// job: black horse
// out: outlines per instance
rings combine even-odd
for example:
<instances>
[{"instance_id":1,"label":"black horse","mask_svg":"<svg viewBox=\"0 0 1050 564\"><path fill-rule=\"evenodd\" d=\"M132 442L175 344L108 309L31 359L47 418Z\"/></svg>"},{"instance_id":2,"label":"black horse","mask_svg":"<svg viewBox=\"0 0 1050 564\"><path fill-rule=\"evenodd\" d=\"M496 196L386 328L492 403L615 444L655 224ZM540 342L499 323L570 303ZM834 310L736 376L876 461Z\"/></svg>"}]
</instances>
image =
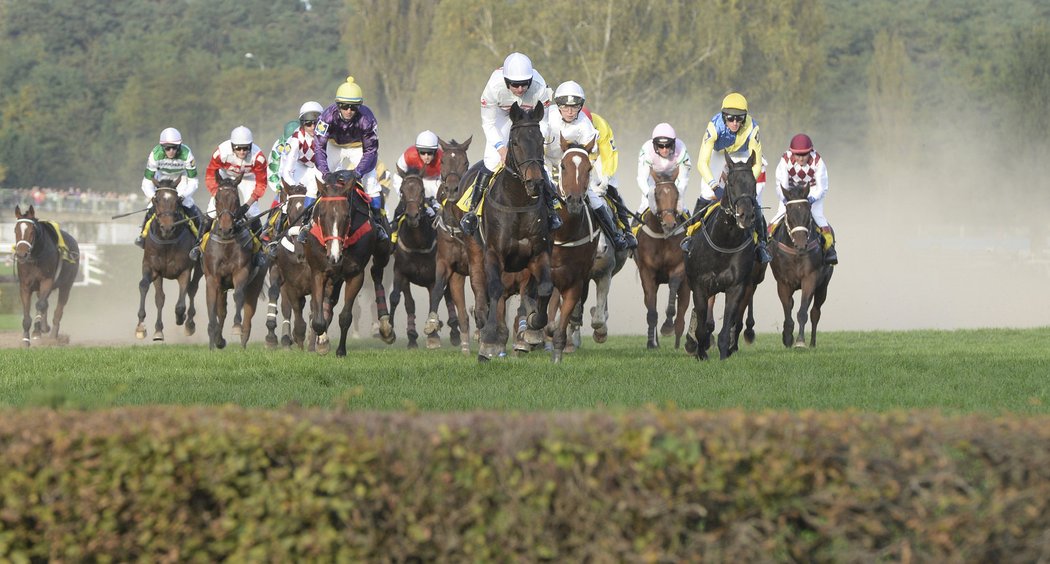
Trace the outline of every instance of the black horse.
<instances>
[{"instance_id":1,"label":"black horse","mask_svg":"<svg viewBox=\"0 0 1050 564\"><path fill-rule=\"evenodd\" d=\"M415 301L411 293L411 285L417 285L426 289L429 298L435 285L435 265L437 241L437 233L433 222L426 214L425 188L418 170L411 169L406 172L400 188L400 205L404 211L394 252L393 282L389 300L389 308L392 320L404 293L406 312L406 332L408 348L417 348L419 335L416 326ZM436 331L427 336L427 348L436 348L440 347L440 339Z\"/></svg>"},{"instance_id":2,"label":"black horse","mask_svg":"<svg viewBox=\"0 0 1050 564\"><path fill-rule=\"evenodd\" d=\"M748 161L742 164L727 159L727 177L725 193L717 210L704 220L703 225L692 235L685 262L688 280L692 290L694 311L697 319L694 337L697 343L696 356L698 360L707 360L713 326L708 318L709 299L718 293L725 293L726 298L722 327L717 341L721 359L726 359L735 349L737 332L734 327L739 317L739 308L745 307L744 296L751 282L755 259L754 222L759 209L756 196L756 180L752 171L756 156L753 152Z\"/></svg>"},{"instance_id":3,"label":"black horse","mask_svg":"<svg viewBox=\"0 0 1050 564\"><path fill-rule=\"evenodd\" d=\"M784 192L786 198L785 215L773 233L774 251L771 266L778 288L778 294L783 306L785 318L782 335L783 344L787 347L805 347L805 325L808 319L812 318L810 346L816 347L817 325L821 315L821 307L826 299L828 286L834 271L834 266L825 264L821 244L821 236L811 214L811 206L808 200L809 186L801 186L791 182ZM794 305L793 294L801 289L800 303L797 315L798 323L798 335L796 341L793 335L794 325L791 316ZM809 316L806 311L812 299L812 309Z\"/></svg>"}]
</instances>

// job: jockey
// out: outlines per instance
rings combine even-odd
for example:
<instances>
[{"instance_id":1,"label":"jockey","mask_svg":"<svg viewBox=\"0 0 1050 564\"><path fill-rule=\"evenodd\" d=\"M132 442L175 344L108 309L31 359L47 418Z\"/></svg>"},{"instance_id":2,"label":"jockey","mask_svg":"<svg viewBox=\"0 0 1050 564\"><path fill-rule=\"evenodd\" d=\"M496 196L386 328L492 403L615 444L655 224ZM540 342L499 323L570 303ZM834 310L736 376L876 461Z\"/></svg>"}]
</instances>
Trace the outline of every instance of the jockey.
<instances>
[{"instance_id":1,"label":"jockey","mask_svg":"<svg viewBox=\"0 0 1050 564\"><path fill-rule=\"evenodd\" d=\"M334 103L325 108L318 119L313 146L314 158L318 173L323 178L333 171L351 170L357 183L361 185L370 200L370 208L377 228L377 235L380 240L388 240L390 230L381 196L381 188L377 180L375 170L378 159L379 144L376 119L372 111L363 104L363 91L351 75L337 90ZM300 240L306 242L307 230L301 230Z\"/></svg>"},{"instance_id":2,"label":"jockey","mask_svg":"<svg viewBox=\"0 0 1050 564\"><path fill-rule=\"evenodd\" d=\"M698 158L698 168L702 181L700 197L697 202L698 209L719 199L724 185L723 173L725 169L726 159L732 159L736 162L746 162L755 152L755 162L753 170L756 180L761 176L763 164L762 148L759 136L759 125L748 112L747 100L740 94L735 92L728 95L723 99L721 111L713 116L707 127ZM768 263L771 259L766 247L767 234L764 217L760 209L756 214L755 231L758 238L757 253L761 262ZM723 151L724 158L712 158L714 151Z\"/></svg>"},{"instance_id":3,"label":"jockey","mask_svg":"<svg viewBox=\"0 0 1050 564\"><path fill-rule=\"evenodd\" d=\"M548 112L546 122L546 130L544 143L545 163L549 177L554 178L560 170L560 165L563 154L561 146L562 140L583 146L593 143L589 158L594 164L587 189L588 202L596 218L617 250L623 250L637 247L637 241L627 235L617 224L609 207L605 205L604 195L609 182L604 177L597 140L599 135L591 119L581 112L585 98L583 88L573 80L560 84L555 94L554 100L558 107L558 113Z\"/></svg>"},{"instance_id":4,"label":"jockey","mask_svg":"<svg viewBox=\"0 0 1050 564\"><path fill-rule=\"evenodd\" d=\"M306 186L306 196L305 203L308 207L316 198L317 192L317 182L322 179L316 166L314 149L315 133L319 117L323 111L322 105L315 101L309 101L300 106L298 122L293 122L296 126L288 140L288 152L283 155L280 163L279 174L281 179L290 186L301 185Z\"/></svg>"},{"instance_id":5,"label":"jockey","mask_svg":"<svg viewBox=\"0 0 1050 564\"><path fill-rule=\"evenodd\" d=\"M206 170L205 180L206 186L212 197L207 210L206 217L208 226L201 233L209 230L215 215L215 196L218 191L217 173L227 179L243 175L238 188L241 207L237 214L243 218L259 215L257 201L265 194L267 181L267 162L264 154L258 145L254 144L251 130L242 125L233 129L229 140L221 142L213 153ZM252 231L258 233L260 229L259 218L254 218L250 226ZM201 254L199 242L190 252L191 257L195 259Z\"/></svg>"},{"instance_id":6,"label":"jockey","mask_svg":"<svg viewBox=\"0 0 1050 564\"><path fill-rule=\"evenodd\" d=\"M153 217L152 200L156 190L153 180L157 181L178 178L185 175L186 179L180 182L177 189L187 217L198 216L192 196L198 187L197 171L195 159L189 147L183 143L181 134L176 128L168 127L160 133L159 144L154 147L148 156L141 189L149 202L149 209L144 217L142 229L134 244L143 248L149 219Z\"/></svg>"},{"instance_id":7,"label":"jockey","mask_svg":"<svg viewBox=\"0 0 1050 564\"><path fill-rule=\"evenodd\" d=\"M615 212L622 227L630 248L636 248L637 241L628 226L630 226L630 214L627 207L618 190L618 181L616 174L618 167L618 152L611 127L603 117L596 113L592 113L585 105L581 111L592 122L598 133L598 139L597 148L600 159L600 173L606 186L606 195L615 205Z\"/></svg>"},{"instance_id":8,"label":"jockey","mask_svg":"<svg viewBox=\"0 0 1050 564\"><path fill-rule=\"evenodd\" d=\"M833 231L823 213L823 207L828 188L828 176L826 164L820 154L815 151L810 136L799 133L792 138L789 149L782 155L776 170L777 190L780 202L777 212L772 222L775 224L785 216L787 203L783 190L792 182L809 185L808 201L811 206L811 214L823 238L825 250L824 264L833 265L838 263Z\"/></svg>"},{"instance_id":9,"label":"jockey","mask_svg":"<svg viewBox=\"0 0 1050 564\"><path fill-rule=\"evenodd\" d=\"M274 143L269 154L267 183L269 188L278 197L282 187L280 179L280 168L283 156L287 154L289 147L288 141L298 126L298 122L293 120L288 122L284 125L282 135Z\"/></svg>"},{"instance_id":10,"label":"jockey","mask_svg":"<svg viewBox=\"0 0 1050 564\"><path fill-rule=\"evenodd\" d=\"M440 205L436 200L437 194L441 181L441 164L443 152L439 145L438 136L429 129L418 134L414 146L409 147L399 158L396 164L397 174L392 176L392 188L399 191L404 177L410 170L417 171L422 178L425 192L426 205L424 209L427 216L434 217L440 210ZM394 213L393 226L395 232L405 209L403 203L399 201Z\"/></svg>"},{"instance_id":11,"label":"jockey","mask_svg":"<svg viewBox=\"0 0 1050 564\"><path fill-rule=\"evenodd\" d=\"M643 143L639 153L637 183L643 194L638 210L639 217L648 209L656 209L654 189L656 185L651 173L667 174L679 169L675 182L678 192L679 212L686 212L684 193L688 184L691 160L684 142L678 138L672 126L665 122L657 125L652 132L651 139Z\"/></svg>"},{"instance_id":12,"label":"jockey","mask_svg":"<svg viewBox=\"0 0 1050 564\"><path fill-rule=\"evenodd\" d=\"M486 142L483 164L475 180L471 195L469 211L462 217L461 228L468 234L473 234L477 228L477 209L496 169L503 165L508 151L507 144L511 128L510 109L516 101L523 110L530 110L541 104L546 112L551 98L551 92L542 76L533 68L531 60L524 54L516 52L507 56L502 67L493 71L481 95L481 120ZM557 196L548 178L545 199L549 209L549 229L553 231L561 226L561 219L554 211Z\"/></svg>"}]
</instances>

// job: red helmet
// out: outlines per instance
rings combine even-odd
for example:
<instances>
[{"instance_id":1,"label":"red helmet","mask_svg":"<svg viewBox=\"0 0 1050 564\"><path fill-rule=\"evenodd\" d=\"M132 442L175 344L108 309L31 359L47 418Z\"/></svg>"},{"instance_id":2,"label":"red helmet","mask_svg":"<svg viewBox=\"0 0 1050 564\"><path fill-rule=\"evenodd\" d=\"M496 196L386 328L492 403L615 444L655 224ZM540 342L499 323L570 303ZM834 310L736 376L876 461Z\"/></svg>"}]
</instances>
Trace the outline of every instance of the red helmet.
<instances>
[{"instance_id":1,"label":"red helmet","mask_svg":"<svg viewBox=\"0 0 1050 564\"><path fill-rule=\"evenodd\" d=\"M813 150L813 144L811 139L808 135L800 133L793 137L790 143L790 151L795 154L807 154Z\"/></svg>"}]
</instances>

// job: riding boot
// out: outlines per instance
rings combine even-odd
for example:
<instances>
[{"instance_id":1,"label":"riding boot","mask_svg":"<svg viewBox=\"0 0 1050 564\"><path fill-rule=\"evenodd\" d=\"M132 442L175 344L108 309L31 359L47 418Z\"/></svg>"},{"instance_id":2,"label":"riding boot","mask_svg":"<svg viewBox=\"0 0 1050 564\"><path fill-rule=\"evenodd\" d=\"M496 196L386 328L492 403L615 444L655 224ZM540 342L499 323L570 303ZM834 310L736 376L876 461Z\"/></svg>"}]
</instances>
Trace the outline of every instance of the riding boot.
<instances>
[{"instance_id":1,"label":"riding boot","mask_svg":"<svg viewBox=\"0 0 1050 564\"><path fill-rule=\"evenodd\" d=\"M608 185L606 193L613 202L615 206L615 213L619 223L623 229L623 233L629 249L633 249L637 247L637 241L631 230L631 218L624 202L618 191L616 186Z\"/></svg>"},{"instance_id":2,"label":"riding boot","mask_svg":"<svg viewBox=\"0 0 1050 564\"><path fill-rule=\"evenodd\" d=\"M563 221L558 213L556 208L558 201L558 193L556 187L544 171L546 191L545 192L545 198L548 208L548 228L549 232L555 231L563 225Z\"/></svg>"},{"instance_id":3,"label":"riding boot","mask_svg":"<svg viewBox=\"0 0 1050 564\"><path fill-rule=\"evenodd\" d=\"M475 179L471 197L470 210L462 217L460 225L461 229L468 235L473 235L477 230L478 224L477 209L482 199L483 195L492 179L493 173L482 165Z\"/></svg>"},{"instance_id":4,"label":"riding boot","mask_svg":"<svg viewBox=\"0 0 1050 564\"><path fill-rule=\"evenodd\" d=\"M754 227L757 240L756 253L760 262L764 264L771 262L771 256L767 249L766 243L767 241L767 229L766 222L762 213L756 214Z\"/></svg>"},{"instance_id":5,"label":"riding boot","mask_svg":"<svg viewBox=\"0 0 1050 564\"><path fill-rule=\"evenodd\" d=\"M403 202L399 201L399 202L395 209L393 218L391 222L391 230L390 234L392 242L397 242L398 235L401 219L405 212L405 207Z\"/></svg>"},{"instance_id":6,"label":"riding boot","mask_svg":"<svg viewBox=\"0 0 1050 564\"><path fill-rule=\"evenodd\" d=\"M371 215L377 230L377 237L379 241L389 241L391 228L386 215L385 210L375 207L370 207Z\"/></svg>"},{"instance_id":7,"label":"riding boot","mask_svg":"<svg viewBox=\"0 0 1050 564\"><path fill-rule=\"evenodd\" d=\"M825 244L824 261L824 265L837 265L838 261L837 252L835 248L835 242L834 233L830 226L819 228Z\"/></svg>"},{"instance_id":8,"label":"riding boot","mask_svg":"<svg viewBox=\"0 0 1050 564\"><path fill-rule=\"evenodd\" d=\"M616 250L624 250L631 248L624 232L617 225L610 209L605 204L593 210L592 211L599 224L609 238Z\"/></svg>"},{"instance_id":9,"label":"riding boot","mask_svg":"<svg viewBox=\"0 0 1050 564\"><path fill-rule=\"evenodd\" d=\"M140 233L135 240L134 244L140 248L144 248L145 237L147 233L146 228L150 219L156 214L151 206L147 211L144 217L142 225L140 229Z\"/></svg>"},{"instance_id":10,"label":"riding boot","mask_svg":"<svg viewBox=\"0 0 1050 564\"><path fill-rule=\"evenodd\" d=\"M202 226L199 230L199 234L194 247L189 251L189 255L192 260L198 260L201 255L201 245L204 237L207 232L210 231L213 221L211 217L204 216L202 219Z\"/></svg>"}]
</instances>

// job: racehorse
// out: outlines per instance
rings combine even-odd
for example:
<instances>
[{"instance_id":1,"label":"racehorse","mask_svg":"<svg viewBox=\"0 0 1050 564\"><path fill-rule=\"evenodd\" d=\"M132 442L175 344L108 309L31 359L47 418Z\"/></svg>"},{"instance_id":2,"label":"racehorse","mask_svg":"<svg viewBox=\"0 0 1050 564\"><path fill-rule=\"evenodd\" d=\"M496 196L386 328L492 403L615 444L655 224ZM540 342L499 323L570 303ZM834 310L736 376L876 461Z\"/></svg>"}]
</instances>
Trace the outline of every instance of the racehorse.
<instances>
[{"instance_id":1,"label":"racehorse","mask_svg":"<svg viewBox=\"0 0 1050 564\"><path fill-rule=\"evenodd\" d=\"M279 241L270 270L269 303L266 326L268 331L266 342L269 347L276 347L278 343L276 332L279 296L283 330L280 344L289 349L293 343L302 349L305 342L307 326L303 314L306 298L311 292L313 283L310 269L298 259L295 249L296 239L301 228L300 223L304 212L307 189L304 185L288 186L282 179L281 202L282 212L275 231Z\"/></svg>"},{"instance_id":2,"label":"racehorse","mask_svg":"<svg viewBox=\"0 0 1050 564\"><path fill-rule=\"evenodd\" d=\"M544 200L547 181L543 165L543 137L539 124L546 110L540 105L525 111L515 103L510 110L511 123L505 166L494 178L483 204L480 229L477 234L484 246L483 264L488 304L487 318L482 329L479 361L486 361L504 352L504 344L500 343L497 325L497 306L504 293L503 272L515 273L527 269L536 281L537 310L528 317L528 329L542 337L542 331L547 325L547 308L553 289L550 261L551 238L548 229L548 208Z\"/></svg>"},{"instance_id":3,"label":"racehorse","mask_svg":"<svg viewBox=\"0 0 1050 564\"><path fill-rule=\"evenodd\" d=\"M58 340L60 323L70 291L79 271L79 246L73 237L50 222L39 221L36 217L34 208L31 204L25 213L16 205L16 213L14 254L20 286L20 294L23 307L23 345L30 346L30 326L33 325L32 337L37 338L42 334L50 331L52 340ZM52 291L58 288L58 301L53 316L53 326L49 327L47 321L48 299ZM36 318L31 320L30 313L30 304L33 291L37 293ZM59 247L59 233L66 246L65 253Z\"/></svg>"},{"instance_id":4,"label":"racehorse","mask_svg":"<svg viewBox=\"0 0 1050 564\"><path fill-rule=\"evenodd\" d=\"M197 217L183 218L181 197L177 194L177 187L181 180L181 176L174 180L153 180L156 190L152 200L155 215L150 225L144 248L142 263L142 277L139 283L140 299L136 337L143 340L146 336L145 319L146 315L145 304L150 285L154 285L157 314L153 341L164 341L162 315L165 299L163 280L178 280L179 293L175 308L176 325L184 325L185 335L190 336L195 333L195 298L203 272L200 261L190 258L189 251L195 246L196 238L188 224L191 220L197 229L201 229L200 211L195 209Z\"/></svg>"},{"instance_id":5,"label":"racehorse","mask_svg":"<svg viewBox=\"0 0 1050 564\"><path fill-rule=\"evenodd\" d=\"M227 313L227 291L233 289L235 312L243 312L243 323L240 330L241 345L246 348L251 332L251 323L265 279L265 269L253 264L257 243L240 210L240 198L238 188L242 175L227 179L217 171L215 175L218 185L215 197L215 217L201 256L206 284L206 291L209 320L209 347L223 349L226 344L222 331Z\"/></svg>"},{"instance_id":6,"label":"racehorse","mask_svg":"<svg viewBox=\"0 0 1050 564\"><path fill-rule=\"evenodd\" d=\"M754 223L758 209L755 178L752 169L756 155L752 152L747 162L739 163L727 158L725 192L720 204L692 235L685 261L688 278L692 289L694 309L697 319L694 337L697 343L696 356L698 360L706 360L712 332L713 320L709 320L709 299L719 293L725 293L725 305L722 329L719 334L718 345L721 359L728 358L736 348L737 325L741 308L746 306L743 300L746 290L751 283L755 259Z\"/></svg>"},{"instance_id":7,"label":"racehorse","mask_svg":"<svg viewBox=\"0 0 1050 564\"><path fill-rule=\"evenodd\" d=\"M592 165L589 157L596 139L584 146L567 142L563 137L560 141L563 154L560 164L559 194L565 203L558 212L562 216L563 226L553 233L553 247L550 260L552 280L560 298L551 300L548 315L552 325L552 361L560 362L566 346L567 329L577 305L581 303L589 281L601 231L592 218L587 203L587 192ZM557 310L561 317L555 315Z\"/></svg>"},{"instance_id":8,"label":"racehorse","mask_svg":"<svg viewBox=\"0 0 1050 564\"><path fill-rule=\"evenodd\" d=\"M410 169L404 176L400 189L400 199L404 212L398 232L398 238L394 252L393 282L390 294L390 313L392 320L403 292L405 297L406 319L407 348L417 348L418 333L416 329L415 310L415 301L411 293L411 284L427 288L428 297L432 294L435 282L436 232L433 221L426 215L425 188L418 170ZM436 331L427 336L427 348L436 348L440 346L440 339Z\"/></svg>"},{"instance_id":9,"label":"racehorse","mask_svg":"<svg viewBox=\"0 0 1050 564\"><path fill-rule=\"evenodd\" d=\"M771 266L778 288L778 292L785 316L782 338L785 347L805 347L805 325L808 318L812 317L810 346L816 347L817 325L821 315L821 308L826 299L828 286L834 271L834 266L824 264L820 235L811 213L811 206L808 200L809 185L801 186L792 182L784 191L787 200L785 204L785 216L773 233L774 249ZM801 289L801 298L797 315L798 325L798 338L793 341L794 324L791 318L792 310L794 306L793 293ZM806 312L811 300L813 305L809 317Z\"/></svg>"},{"instance_id":10,"label":"racehorse","mask_svg":"<svg viewBox=\"0 0 1050 564\"><path fill-rule=\"evenodd\" d=\"M685 325L685 314L688 307L689 285L680 243L685 238L684 231L680 228L679 197L675 181L679 172L677 168L669 173L651 173L654 180L653 195L657 210L646 213L637 236L639 244L634 256L641 280L647 314L647 349L659 349L659 336L656 325L659 317L657 309L657 292L659 284L668 284L669 296L663 333L668 336L672 321L675 335L675 348L679 348Z\"/></svg>"},{"instance_id":11,"label":"racehorse","mask_svg":"<svg viewBox=\"0 0 1050 564\"><path fill-rule=\"evenodd\" d=\"M467 245L473 243L477 248L480 257L480 247L472 238L468 241L460 228L460 221L464 212L456 205L461 195L461 186L468 169L469 163L466 153L473 137L458 145L454 139L448 143L439 139L443 152L441 167L441 184L436 197L442 206L437 218L437 243L435 259L435 282L431 291L429 312L424 331L428 336L437 334L441 325L437 311L441 297L445 296L449 314L450 340L451 346L460 346L463 353L470 354L469 321L465 295L466 276L470 274L470 260ZM477 292L474 300L479 301Z\"/></svg>"},{"instance_id":12,"label":"racehorse","mask_svg":"<svg viewBox=\"0 0 1050 564\"><path fill-rule=\"evenodd\" d=\"M334 306L338 301L338 292L341 284L345 284L343 307L339 316L340 341L336 354L341 357L346 355L346 337L352 321L354 302L363 285L365 268L373 258L370 272L376 291L381 336L388 344L393 342L394 337L384 294L381 294L383 270L389 257L380 247L366 195L348 170L328 174L319 190L319 197L314 206L313 226L304 248L306 260L312 272L311 325L317 337L316 349L319 354L327 354L330 349L327 329L332 320Z\"/></svg>"}]
</instances>

